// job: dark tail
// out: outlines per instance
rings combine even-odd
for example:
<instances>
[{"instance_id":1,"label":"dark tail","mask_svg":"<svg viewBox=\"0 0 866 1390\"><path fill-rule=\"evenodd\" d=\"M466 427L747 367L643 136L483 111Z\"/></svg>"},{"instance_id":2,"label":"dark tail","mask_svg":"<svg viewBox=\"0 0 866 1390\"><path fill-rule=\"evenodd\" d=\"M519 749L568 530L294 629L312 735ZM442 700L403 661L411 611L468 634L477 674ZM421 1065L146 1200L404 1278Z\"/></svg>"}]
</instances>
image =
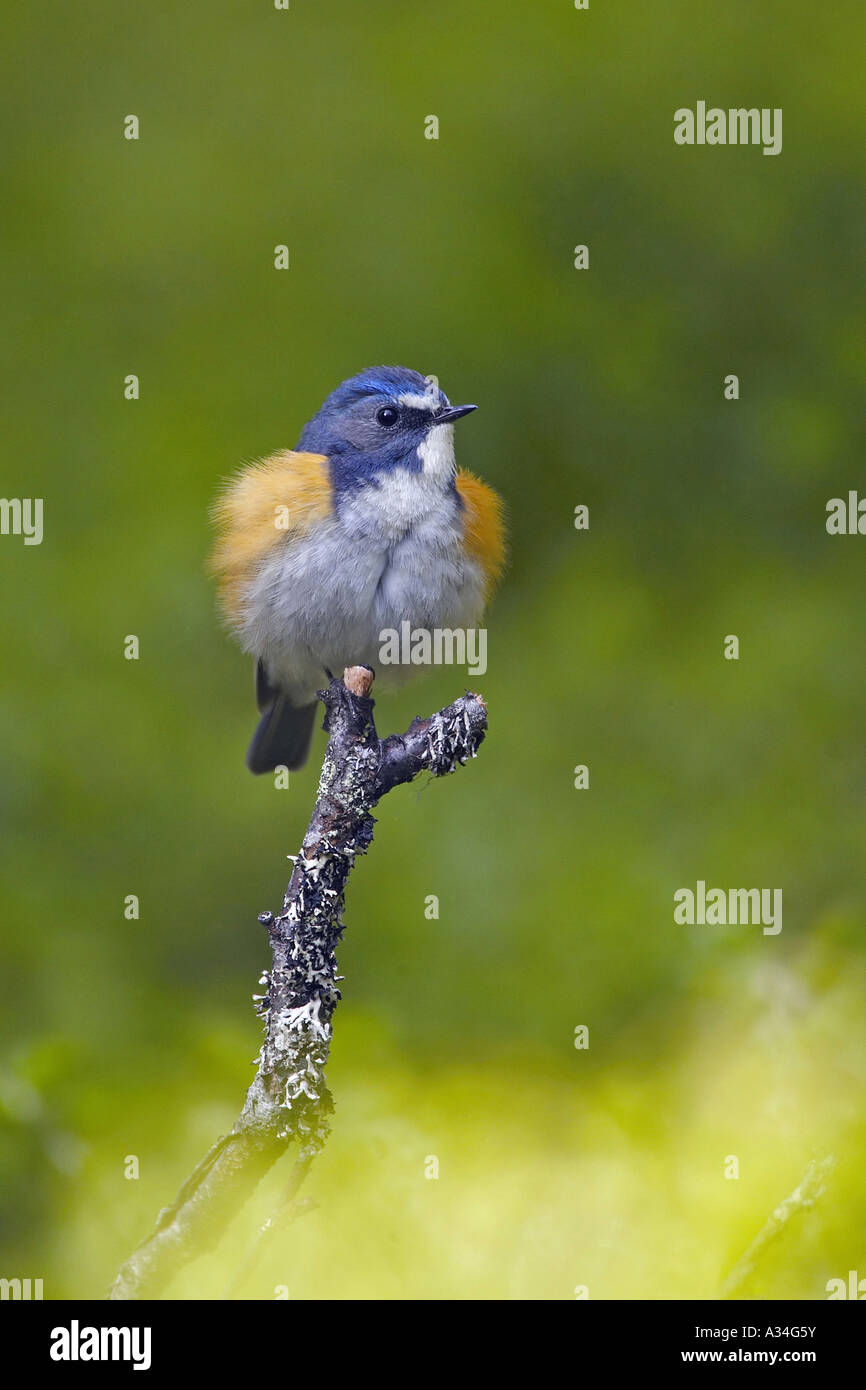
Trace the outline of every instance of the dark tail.
<instances>
[{"instance_id":1,"label":"dark tail","mask_svg":"<svg viewBox=\"0 0 866 1390\"><path fill-rule=\"evenodd\" d=\"M263 705L263 713L247 752L246 763L250 771L257 774L271 772L278 766L285 766L291 771L299 769L306 762L312 739L317 702L298 707L292 706L287 697L282 691L273 690L271 701Z\"/></svg>"}]
</instances>

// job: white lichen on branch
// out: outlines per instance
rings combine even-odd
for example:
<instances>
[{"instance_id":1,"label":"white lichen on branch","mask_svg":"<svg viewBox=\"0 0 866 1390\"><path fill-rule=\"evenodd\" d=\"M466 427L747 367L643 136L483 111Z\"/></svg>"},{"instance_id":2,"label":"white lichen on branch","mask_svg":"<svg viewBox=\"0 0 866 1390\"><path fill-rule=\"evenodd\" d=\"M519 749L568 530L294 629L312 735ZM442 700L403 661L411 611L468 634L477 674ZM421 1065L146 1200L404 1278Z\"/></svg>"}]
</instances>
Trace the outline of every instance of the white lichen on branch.
<instances>
[{"instance_id":1,"label":"white lichen on branch","mask_svg":"<svg viewBox=\"0 0 866 1390\"><path fill-rule=\"evenodd\" d=\"M291 1141L298 1145L297 1170L302 1175L327 1138L333 1102L325 1080L335 1012L339 999L336 948L344 929L342 916L346 883L356 859L370 848L375 821L371 811L384 794L426 770L440 778L474 757L487 729L487 709L480 696L468 693L428 719L415 718L406 733L379 740L373 720L372 671L354 666L319 693L326 710L325 726L330 736L321 772L314 811L293 868L281 913L264 912L258 918L269 934L273 962L258 980L267 992L252 996L266 1032L243 1109L230 1134L219 1139L184 1185L173 1204L161 1212L155 1229L123 1266L109 1296L120 1299L154 1296L187 1260L213 1246L239 1205Z\"/></svg>"}]
</instances>

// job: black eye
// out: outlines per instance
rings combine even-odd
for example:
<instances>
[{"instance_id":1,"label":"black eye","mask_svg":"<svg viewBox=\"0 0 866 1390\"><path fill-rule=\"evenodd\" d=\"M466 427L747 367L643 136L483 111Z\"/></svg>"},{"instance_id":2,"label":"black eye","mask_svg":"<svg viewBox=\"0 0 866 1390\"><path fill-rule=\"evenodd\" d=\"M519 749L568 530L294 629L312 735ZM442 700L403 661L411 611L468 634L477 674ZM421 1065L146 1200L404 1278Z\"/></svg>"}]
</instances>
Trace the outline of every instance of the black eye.
<instances>
[{"instance_id":1,"label":"black eye","mask_svg":"<svg viewBox=\"0 0 866 1390\"><path fill-rule=\"evenodd\" d=\"M376 414L377 421L383 426L387 428L393 427L397 422L399 417L399 413L396 408L390 406L386 406L379 409Z\"/></svg>"}]
</instances>

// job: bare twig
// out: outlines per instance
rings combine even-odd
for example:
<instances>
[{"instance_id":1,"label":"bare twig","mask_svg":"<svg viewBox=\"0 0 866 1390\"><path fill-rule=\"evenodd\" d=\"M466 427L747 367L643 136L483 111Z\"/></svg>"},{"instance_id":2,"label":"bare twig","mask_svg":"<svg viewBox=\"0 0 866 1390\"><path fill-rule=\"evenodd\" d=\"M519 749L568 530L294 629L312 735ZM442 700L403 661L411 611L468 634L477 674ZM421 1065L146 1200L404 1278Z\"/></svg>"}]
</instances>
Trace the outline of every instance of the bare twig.
<instances>
[{"instance_id":1,"label":"bare twig","mask_svg":"<svg viewBox=\"0 0 866 1390\"><path fill-rule=\"evenodd\" d=\"M296 1159L287 1185L279 1200L278 1204L257 1231L245 1256L234 1270L222 1296L226 1299L234 1299L252 1276L267 1250L297 1216L316 1208L316 1203L297 1195L311 1165L312 1158Z\"/></svg>"},{"instance_id":2,"label":"bare twig","mask_svg":"<svg viewBox=\"0 0 866 1390\"><path fill-rule=\"evenodd\" d=\"M346 883L356 858L370 847L375 822L371 812L383 795L425 769L440 777L475 756L488 724L482 697L469 693L427 719L416 718L405 734L379 741L373 720L372 670L353 666L319 694L326 708L325 727L329 735L314 811L291 876L281 914L264 913L258 918L268 931L273 957L271 970L261 977L265 992L256 1002L267 1024L256 1073L233 1131L219 1139L185 1182L173 1204L160 1212L155 1228L123 1265L109 1294L112 1299L155 1297L187 1261L215 1246L229 1222L262 1177L293 1141L298 1145L294 1193L327 1138L333 1102L325 1080L334 1011L340 997L335 949L343 930L342 915Z\"/></svg>"},{"instance_id":3,"label":"bare twig","mask_svg":"<svg viewBox=\"0 0 866 1390\"><path fill-rule=\"evenodd\" d=\"M836 1164L836 1159L832 1154L820 1160L811 1160L805 1173L799 1184L780 1204L773 1212L759 1233L733 1267L722 1285L721 1294L722 1298L731 1298L735 1296L751 1276L770 1243L781 1235L794 1215L812 1206L816 1199L822 1195L826 1188L826 1183Z\"/></svg>"}]
</instances>

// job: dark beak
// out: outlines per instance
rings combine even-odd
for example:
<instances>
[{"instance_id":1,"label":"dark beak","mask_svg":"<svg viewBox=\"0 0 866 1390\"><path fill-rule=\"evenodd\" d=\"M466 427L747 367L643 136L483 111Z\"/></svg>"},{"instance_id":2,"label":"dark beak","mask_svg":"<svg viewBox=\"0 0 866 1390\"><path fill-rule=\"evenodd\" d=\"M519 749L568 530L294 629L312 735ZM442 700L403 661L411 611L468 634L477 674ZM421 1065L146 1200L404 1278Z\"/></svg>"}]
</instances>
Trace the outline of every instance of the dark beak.
<instances>
[{"instance_id":1,"label":"dark beak","mask_svg":"<svg viewBox=\"0 0 866 1390\"><path fill-rule=\"evenodd\" d=\"M476 410L477 406L472 404L457 406L447 406L442 408L439 412L434 415L433 422L435 424L451 423Z\"/></svg>"}]
</instances>

